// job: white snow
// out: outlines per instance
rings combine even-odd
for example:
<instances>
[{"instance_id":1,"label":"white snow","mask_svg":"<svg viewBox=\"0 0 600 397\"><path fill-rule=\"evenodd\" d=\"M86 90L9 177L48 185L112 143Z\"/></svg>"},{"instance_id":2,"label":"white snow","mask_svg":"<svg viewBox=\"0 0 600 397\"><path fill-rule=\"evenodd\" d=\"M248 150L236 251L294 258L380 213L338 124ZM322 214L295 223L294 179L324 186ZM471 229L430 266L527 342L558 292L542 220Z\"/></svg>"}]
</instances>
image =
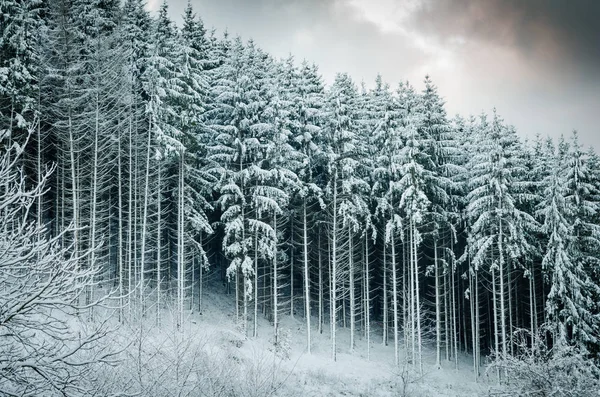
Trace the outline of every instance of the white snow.
<instances>
[{"instance_id":1,"label":"white snow","mask_svg":"<svg viewBox=\"0 0 600 397\"><path fill-rule=\"evenodd\" d=\"M382 346L380 333L374 331L371 337L370 359L367 359L366 338L358 331L354 351L350 353L350 331L338 325L337 334L338 355L336 363L331 360L331 344L328 324L324 326L323 335L316 331L316 317L313 322L311 354L306 354L306 331L302 313L297 313L293 318L288 315L282 316L280 323L280 339L283 347L277 352L272 345L273 326L259 315L258 338L243 336L241 323L236 326L234 296L209 288L203 299L203 314L188 313L182 335L175 328L175 318L166 311L162 316L164 323L161 328L146 325L147 337L143 339L149 354L153 348L165 355L175 354L173 341L181 339L179 346L189 346L186 350L191 352L193 346L199 346L216 364L212 367L227 368L227 374L232 375L235 380L255 389L253 395L267 395L266 391L258 392L263 387L274 392L273 396L450 396L475 396L487 393L495 384L483 375L477 384L473 378L472 361L466 354L460 357L460 369L456 370L453 362L442 361L442 369L435 369L435 352L432 346L424 346L424 376L418 375L418 368L406 363L404 353L401 352L400 367L395 367L393 341L387 346Z\"/></svg>"}]
</instances>

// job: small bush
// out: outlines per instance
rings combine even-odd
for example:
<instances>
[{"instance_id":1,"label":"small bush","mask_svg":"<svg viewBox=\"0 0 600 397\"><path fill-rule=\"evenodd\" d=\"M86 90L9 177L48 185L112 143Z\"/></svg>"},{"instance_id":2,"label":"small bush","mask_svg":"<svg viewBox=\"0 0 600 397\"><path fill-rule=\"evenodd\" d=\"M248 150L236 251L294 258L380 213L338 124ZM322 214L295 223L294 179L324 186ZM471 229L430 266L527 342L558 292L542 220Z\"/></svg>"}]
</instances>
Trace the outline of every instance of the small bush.
<instances>
[{"instance_id":1,"label":"small bush","mask_svg":"<svg viewBox=\"0 0 600 397\"><path fill-rule=\"evenodd\" d=\"M518 354L502 357L498 354L487 371L498 371L503 376L505 383L505 396L514 396L543 397L549 396L558 397L576 397L599 396L600 385L599 376L600 372L597 366L579 349L573 346L557 347L550 349L545 346L542 336L538 336L532 347L524 333L521 333L518 338Z\"/></svg>"},{"instance_id":2,"label":"small bush","mask_svg":"<svg viewBox=\"0 0 600 397\"><path fill-rule=\"evenodd\" d=\"M144 329L121 329L122 340L115 339L115 345L129 344L123 355L123 361L98 373L99 395L113 395L119 390L126 390L128 395L163 397L179 396L222 397L267 397L279 395L293 396L286 383L292 373L282 367L283 359L269 352L263 351L255 351L248 357L233 343L223 343L224 340L230 340L233 334L206 336L191 334L168 333L164 328L149 327Z\"/></svg>"},{"instance_id":3,"label":"small bush","mask_svg":"<svg viewBox=\"0 0 600 397\"><path fill-rule=\"evenodd\" d=\"M271 338L271 342L272 346L269 350L279 357L286 360L290 358L291 351L291 347L292 335L290 329L278 329L277 332L278 333L277 338Z\"/></svg>"}]
</instances>

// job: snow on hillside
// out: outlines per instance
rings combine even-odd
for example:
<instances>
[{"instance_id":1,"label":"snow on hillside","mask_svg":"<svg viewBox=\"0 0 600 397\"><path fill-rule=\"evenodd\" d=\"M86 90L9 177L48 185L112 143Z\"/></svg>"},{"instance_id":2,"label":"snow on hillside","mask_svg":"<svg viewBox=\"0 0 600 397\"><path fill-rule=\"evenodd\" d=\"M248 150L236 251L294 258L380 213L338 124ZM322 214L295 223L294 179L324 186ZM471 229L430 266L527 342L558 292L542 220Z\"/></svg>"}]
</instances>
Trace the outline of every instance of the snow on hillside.
<instances>
[{"instance_id":1,"label":"snow on hillside","mask_svg":"<svg viewBox=\"0 0 600 397\"><path fill-rule=\"evenodd\" d=\"M203 297L203 313L189 313L182 335L174 329L174 319L165 313L165 324L158 328L150 324L151 320L146 321L145 329L130 329L129 334L139 334L138 340L131 343L128 349L131 358L137 354L148 357L142 370L148 371L140 376L151 379L161 365L152 363L162 356L159 362L178 362L171 366L184 368L192 362L189 372L210 368L209 378L223 378L235 380L238 388L235 393L223 395L274 396L471 396L487 395L494 384L483 375L477 384L474 380L469 358L464 356L457 371L453 362L443 362L443 369L435 369L435 352L429 348L425 348L425 359L423 376L401 357L401 367L395 368L393 346L382 346L381 335L373 332L369 359L365 338L358 337L353 354L349 348L349 330L339 328L339 338L337 362L332 361L328 326L321 335L314 330L311 355L306 353L306 329L301 315L283 317L281 321L282 347L277 351L273 346L273 327L266 319L259 319L258 337L245 337L235 322L235 315L232 295L212 290ZM178 386L185 390L186 382L179 375ZM141 346L144 353L137 352L139 339L143 339ZM187 382L193 384L195 379L192 375ZM195 395L194 386L190 386L191 395ZM142 382L150 387L151 382L147 380ZM182 355L183 359L177 360L177 355ZM165 383L170 378L164 374ZM198 384L205 381L197 380Z\"/></svg>"}]
</instances>

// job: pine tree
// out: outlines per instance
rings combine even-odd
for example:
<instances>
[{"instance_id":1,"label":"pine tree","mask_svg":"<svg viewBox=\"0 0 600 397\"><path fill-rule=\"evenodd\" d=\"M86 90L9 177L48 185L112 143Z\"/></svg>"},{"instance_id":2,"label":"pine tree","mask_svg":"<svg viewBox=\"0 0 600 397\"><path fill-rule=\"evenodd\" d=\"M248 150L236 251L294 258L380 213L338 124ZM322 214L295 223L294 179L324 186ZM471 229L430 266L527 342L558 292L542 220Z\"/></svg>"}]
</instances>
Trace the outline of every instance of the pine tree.
<instances>
[{"instance_id":1,"label":"pine tree","mask_svg":"<svg viewBox=\"0 0 600 397\"><path fill-rule=\"evenodd\" d=\"M236 313L246 331L248 303L254 293L252 280L256 275L256 259L252 255L256 240L262 241L264 258L273 262L273 305L274 321L277 325L279 286L277 239L277 218L281 206L264 194L272 189L268 186L273 174L268 170L266 154L272 149L271 142L274 126L270 124L265 103L267 85L265 59L262 52L255 48L253 43L244 46L238 37L231 49L229 57L217 71L213 89L215 105L209 116L216 133L216 142L210 148L211 160L220 165L220 179L216 189L221 193L218 201L222 210L221 221L224 227L223 251L232 260L227 270L228 277L236 281ZM244 308L243 318L239 313L240 301ZM269 216L273 216L273 224L269 225ZM238 281L242 275L241 286Z\"/></svg>"},{"instance_id":2,"label":"pine tree","mask_svg":"<svg viewBox=\"0 0 600 397\"><path fill-rule=\"evenodd\" d=\"M597 343L596 333L597 323L594 319L591 298L598 293L598 288L586 272L586 252L581 248L597 246L594 227L586 221L596 213L595 203L589 200L593 190L576 136L574 134L572 146L567 149L564 140L559 146L559 152L555 154L550 168L551 172L544 180L544 200L540 203L539 212L544 218L544 231L548 236L548 242L542 264L550 283L550 289L546 303L550 328L554 331L554 343L560 347L565 347L572 342L583 348L588 344Z\"/></svg>"},{"instance_id":3,"label":"pine tree","mask_svg":"<svg viewBox=\"0 0 600 397\"><path fill-rule=\"evenodd\" d=\"M43 22L40 17L44 10L44 5L42 0L27 1L3 0L0 3L0 129L10 134L19 132L21 136L14 136L10 139L20 140L27 132L26 126L33 121L33 114L36 109L37 95L41 73L39 66L41 62L39 44L40 35Z\"/></svg>"},{"instance_id":4,"label":"pine tree","mask_svg":"<svg viewBox=\"0 0 600 397\"><path fill-rule=\"evenodd\" d=\"M423 163L424 167L430 172L424 192L431 202L431 206L426 216L426 233L424 237L432 241L433 251L433 264L427 270L428 274L433 274L435 287L436 339L436 367L440 367L442 324L442 295L444 298L444 318L446 342L446 358L449 359L449 348L454 349L456 358L457 343L456 332L456 309L454 301L454 266L453 261L454 253L451 247L456 236L451 222L450 193L456 189L450 178L453 169L447 165L451 156L456 156L456 150L451 134L450 126L443 106L443 102L430 78L426 75L425 82L425 88L421 96L422 105L420 109L422 116L420 128L420 133L426 140L426 147L427 157ZM443 274L444 291L450 283L450 293L444 293L440 281Z\"/></svg>"},{"instance_id":5,"label":"pine tree","mask_svg":"<svg viewBox=\"0 0 600 397\"><path fill-rule=\"evenodd\" d=\"M505 357L508 352L508 341L507 334L513 330L507 330L506 317L506 273L518 263L517 259L532 249L527 238L528 233L536 229L536 223L532 216L520 210L516 205L517 201L524 194L523 185L517 177L521 172L522 162L518 153L520 145L515 136L514 130L507 128L496 113L491 124L482 121L482 134L478 143L479 151L472 169L468 209L471 239L470 255L475 267L489 266L491 276L493 305L495 350L500 357Z\"/></svg>"},{"instance_id":6,"label":"pine tree","mask_svg":"<svg viewBox=\"0 0 600 397\"><path fill-rule=\"evenodd\" d=\"M145 115L151 95L148 91L148 67L151 59L152 21L141 0L127 0L123 6L122 21L122 39L127 57L125 71L127 95L123 98L125 111L123 123L126 131L118 142L119 149L117 161L120 172L118 176L119 180L120 201L118 207L120 231L118 252L120 262L119 269L119 286L120 296L128 296L127 306L124 301L121 306L126 306L131 317L133 305L131 300L135 297L134 290L138 276L136 263L138 254L137 241L138 237L139 211L140 179L144 172L140 159L144 157L147 140L148 125ZM160 256L161 246L160 241L157 245L157 255ZM159 215L157 224L161 224ZM127 294L123 293L126 288Z\"/></svg>"},{"instance_id":7,"label":"pine tree","mask_svg":"<svg viewBox=\"0 0 600 397\"><path fill-rule=\"evenodd\" d=\"M376 216L383 225L384 229L384 264L386 255L385 251L388 245L392 251L391 259L392 263L391 278L387 274L387 268L383 268L384 332L384 342L386 337L388 323L387 316L388 289L387 284L389 278L392 284L392 298L395 363L399 366L399 321L400 311L398 300L400 294L398 284L399 276L396 251L397 242L403 226L399 205L402 192L398 183L401 178L401 170L403 159L400 154L404 144L400 123L401 112L391 95L388 86L378 77L376 81L376 87L371 93L371 109L369 128L373 131L373 143L375 147L382 147L383 151L375 151L379 154L375 159L373 171L373 184L372 191L377 199L376 210Z\"/></svg>"},{"instance_id":8,"label":"pine tree","mask_svg":"<svg viewBox=\"0 0 600 397\"><path fill-rule=\"evenodd\" d=\"M206 155L206 145L212 135L212 131L206 124L206 113L209 107L208 98L210 88L206 69L209 67L209 46L202 20L194 14L189 1L184 16L184 23L179 40L182 45L178 53L178 74L182 82L176 103L182 137L182 143L186 148L185 155L183 159L183 166L180 170L184 191L182 195L183 238L191 243L191 249L200 262L198 268L200 274L208 265L208 259L202 243L204 236L212 234L213 230L209 223L206 212L213 209L207 199L212 192L212 185L215 180L210 171L212 167L204 160ZM201 296L199 292L199 301Z\"/></svg>"},{"instance_id":9,"label":"pine tree","mask_svg":"<svg viewBox=\"0 0 600 397\"><path fill-rule=\"evenodd\" d=\"M360 227L361 220L369 210L363 199L363 195L370 190L365 181L358 178L360 165L360 147L358 146L355 103L357 94L356 87L348 75L344 74L338 74L333 85L327 94L328 116L329 122L325 129L327 142L326 151L329 180L326 193L331 223L331 267L330 280L331 284L330 299L332 346L332 358L336 361L336 330L338 318L338 291L344 293L344 289L338 290L339 285L343 286L348 281L350 289L351 323L354 319L353 280L347 279L354 270L353 263L354 247L353 238Z\"/></svg>"},{"instance_id":10,"label":"pine tree","mask_svg":"<svg viewBox=\"0 0 600 397\"><path fill-rule=\"evenodd\" d=\"M422 372L422 330L419 277L420 279L419 260L419 247L422 241L422 233L420 229L431 206L431 201L427 196L425 190L433 180L435 176L428 165L431 160L426 150L431 144L431 138L423 134L419 129L422 123L422 105L412 87L407 84L399 89L400 105L406 114L402 122L402 134L406 143L401 152L403 162L400 170L401 178L398 182L402 191L399 206L403 213L405 228L405 234L404 238L408 245L408 264L409 283L412 359L413 365L419 362L419 371ZM418 350L418 357L415 351Z\"/></svg>"}]
</instances>

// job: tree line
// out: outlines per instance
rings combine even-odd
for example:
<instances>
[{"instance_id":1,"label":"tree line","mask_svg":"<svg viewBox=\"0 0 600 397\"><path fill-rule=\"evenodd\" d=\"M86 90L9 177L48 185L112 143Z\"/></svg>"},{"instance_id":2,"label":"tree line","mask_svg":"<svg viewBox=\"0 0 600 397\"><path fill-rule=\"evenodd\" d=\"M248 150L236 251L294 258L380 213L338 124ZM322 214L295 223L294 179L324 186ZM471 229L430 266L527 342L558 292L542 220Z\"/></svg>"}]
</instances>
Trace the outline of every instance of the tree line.
<instances>
[{"instance_id":1,"label":"tree line","mask_svg":"<svg viewBox=\"0 0 600 397\"><path fill-rule=\"evenodd\" d=\"M140 0L0 0L0 127L2 147L10 164L11 147L23 145L23 153L14 164L27 186L46 186L24 214L84 268L98 267L97 279L82 298L90 304L111 289L119 299L118 319L123 322L153 315L159 325L167 308L172 309L180 329L190 311L202 311L202 287L223 280L235 296L235 316L244 334L257 336L259 317L272 322L274 343L280 344L282 315L300 316L306 323L308 353L311 349L311 333L330 332L332 360L340 350L352 351L357 344L392 344L398 366L402 347L413 366L422 370L423 346L431 345L436 350L436 366L451 360L457 366L461 352L472 354L474 372L478 377L484 354L508 358L521 347L520 332L525 332L528 346L575 346L596 360L600 345L600 229L600 159L593 149L584 149L575 134L555 141L541 137L525 142L497 112L467 117L449 117L434 82L426 76L421 92L406 81L393 88L379 76L370 90L343 72L326 88L315 64L271 57L253 42L208 30L188 2L180 28L169 19L166 1L153 18ZM351 344L340 347L336 336L340 328L348 329ZM4 223L4 234L16 226Z\"/></svg>"}]
</instances>

